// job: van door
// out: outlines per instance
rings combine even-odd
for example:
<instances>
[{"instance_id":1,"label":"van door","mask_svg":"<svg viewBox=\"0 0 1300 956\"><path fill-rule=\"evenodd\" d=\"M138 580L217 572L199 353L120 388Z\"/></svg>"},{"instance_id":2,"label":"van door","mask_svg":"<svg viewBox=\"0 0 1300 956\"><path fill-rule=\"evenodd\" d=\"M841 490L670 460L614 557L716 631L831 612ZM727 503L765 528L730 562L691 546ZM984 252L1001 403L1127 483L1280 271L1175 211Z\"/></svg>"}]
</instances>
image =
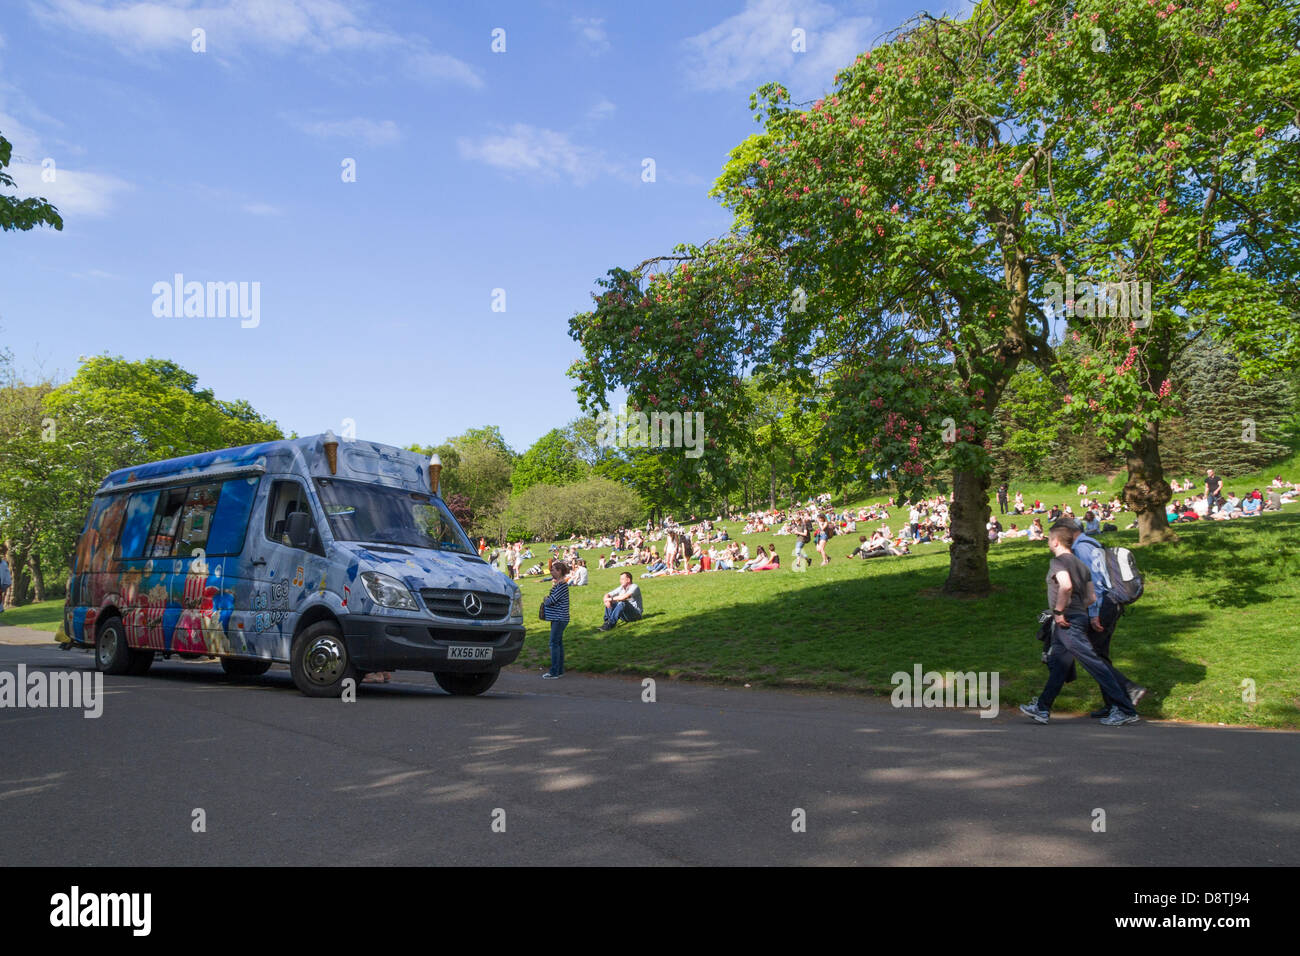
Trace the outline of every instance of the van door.
<instances>
[{"instance_id":1,"label":"van door","mask_svg":"<svg viewBox=\"0 0 1300 956\"><path fill-rule=\"evenodd\" d=\"M266 496L261 535L249 535L247 571L252 582L251 599L245 633L248 643L256 646L259 655L287 661L301 605L309 589L324 572L325 556L318 523L306 485L296 478L274 478Z\"/></svg>"}]
</instances>

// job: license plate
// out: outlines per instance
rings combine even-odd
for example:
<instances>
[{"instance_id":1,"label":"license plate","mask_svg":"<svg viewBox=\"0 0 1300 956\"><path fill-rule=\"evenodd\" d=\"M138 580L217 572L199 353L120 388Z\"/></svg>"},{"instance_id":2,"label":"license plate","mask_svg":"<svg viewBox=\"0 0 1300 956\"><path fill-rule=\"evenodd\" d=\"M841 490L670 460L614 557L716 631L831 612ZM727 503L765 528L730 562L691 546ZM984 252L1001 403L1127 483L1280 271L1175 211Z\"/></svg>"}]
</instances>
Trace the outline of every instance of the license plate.
<instances>
[{"instance_id":1,"label":"license plate","mask_svg":"<svg viewBox=\"0 0 1300 956\"><path fill-rule=\"evenodd\" d=\"M466 645L450 645L448 649L447 660L491 661L493 657L493 647Z\"/></svg>"}]
</instances>

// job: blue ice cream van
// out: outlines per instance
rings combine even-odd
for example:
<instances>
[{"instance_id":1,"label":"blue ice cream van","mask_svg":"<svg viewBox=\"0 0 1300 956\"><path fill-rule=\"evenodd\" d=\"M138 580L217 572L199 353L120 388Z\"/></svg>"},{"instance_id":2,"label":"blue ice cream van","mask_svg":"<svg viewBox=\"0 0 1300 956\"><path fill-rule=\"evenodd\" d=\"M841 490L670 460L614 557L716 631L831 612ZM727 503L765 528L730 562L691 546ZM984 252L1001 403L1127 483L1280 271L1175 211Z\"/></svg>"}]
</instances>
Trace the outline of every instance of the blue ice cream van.
<instances>
[{"instance_id":1,"label":"blue ice cream van","mask_svg":"<svg viewBox=\"0 0 1300 956\"><path fill-rule=\"evenodd\" d=\"M439 495L440 462L394 447L325 434L176 458L114 471L99 487L73 557L63 628L74 645L94 648L97 668L109 674L146 674L156 656L219 657L228 675L259 676L277 662L289 665L296 687L309 696L340 696L346 685L372 671L428 670L451 695L480 695L521 652L524 635L520 589L481 558Z\"/></svg>"}]
</instances>

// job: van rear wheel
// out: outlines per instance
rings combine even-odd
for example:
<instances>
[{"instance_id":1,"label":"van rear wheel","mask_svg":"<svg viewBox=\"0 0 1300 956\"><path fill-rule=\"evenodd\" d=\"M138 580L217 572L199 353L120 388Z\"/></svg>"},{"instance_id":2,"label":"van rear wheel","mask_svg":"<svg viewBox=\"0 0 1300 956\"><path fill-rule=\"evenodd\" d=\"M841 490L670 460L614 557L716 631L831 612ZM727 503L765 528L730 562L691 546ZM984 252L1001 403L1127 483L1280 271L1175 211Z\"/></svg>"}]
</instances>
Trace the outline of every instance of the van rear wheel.
<instances>
[{"instance_id":1,"label":"van rear wheel","mask_svg":"<svg viewBox=\"0 0 1300 956\"><path fill-rule=\"evenodd\" d=\"M346 680L357 681L357 671L348 653L343 634L338 624L332 621L320 621L304 629L294 641L290 657L290 669L295 684L304 695L315 697L340 697Z\"/></svg>"},{"instance_id":2,"label":"van rear wheel","mask_svg":"<svg viewBox=\"0 0 1300 956\"><path fill-rule=\"evenodd\" d=\"M222 657L221 664L224 671L229 677L244 678L256 677L266 673L273 664L268 660L256 660Z\"/></svg>"},{"instance_id":3,"label":"van rear wheel","mask_svg":"<svg viewBox=\"0 0 1300 956\"><path fill-rule=\"evenodd\" d=\"M495 683L499 676L499 668L490 671L479 673L435 672L434 677L439 686L447 693L458 696L467 696L480 695L489 689Z\"/></svg>"},{"instance_id":4,"label":"van rear wheel","mask_svg":"<svg viewBox=\"0 0 1300 956\"><path fill-rule=\"evenodd\" d=\"M96 669L104 673L115 675L127 674L131 663L131 650L128 646L121 617L113 616L102 622L97 630L95 650L95 661Z\"/></svg>"}]
</instances>

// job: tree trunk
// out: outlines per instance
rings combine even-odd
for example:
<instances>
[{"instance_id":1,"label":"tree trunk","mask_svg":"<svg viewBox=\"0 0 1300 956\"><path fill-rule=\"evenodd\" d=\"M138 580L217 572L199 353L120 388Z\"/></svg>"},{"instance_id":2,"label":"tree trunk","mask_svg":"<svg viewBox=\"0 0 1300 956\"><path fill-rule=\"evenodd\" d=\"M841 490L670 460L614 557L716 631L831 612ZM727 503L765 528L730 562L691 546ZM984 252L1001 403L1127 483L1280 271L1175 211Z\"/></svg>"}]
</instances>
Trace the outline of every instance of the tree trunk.
<instances>
[{"instance_id":1,"label":"tree trunk","mask_svg":"<svg viewBox=\"0 0 1300 956\"><path fill-rule=\"evenodd\" d=\"M45 592L45 587L42 570L38 553L34 551L30 555L28 563L35 594L34 599L37 604L46 601Z\"/></svg>"},{"instance_id":2,"label":"tree trunk","mask_svg":"<svg viewBox=\"0 0 1300 956\"><path fill-rule=\"evenodd\" d=\"M9 605L15 607L25 605L28 586L28 552L26 548L16 547L10 542L8 546L8 556L11 574L11 587L9 601Z\"/></svg>"},{"instance_id":3,"label":"tree trunk","mask_svg":"<svg viewBox=\"0 0 1300 956\"><path fill-rule=\"evenodd\" d=\"M1169 526L1165 506L1172 496L1172 489L1164 478L1158 439L1158 424L1150 423L1140 441L1127 452L1128 479L1123 489L1124 501L1136 513L1140 545L1156 543L1177 541L1178 537Z\"/></svg>"},{"instance_id":4,"label":"tree trunk","mask_svg":"<svg viewBox=\"0 0 1300 956\"><path fill-rule=\"evenodd\" d=\"M988 500L989 476L970 471L954 471L953 498L950 508L950 571L943 589L944 593L953 596L986 596L991 590L987 557L989 543L987 525L990 514Z\"/></svg>"},{"instance_id":5,"label":"tree trunk","mask_svg":"<svg viewBox=\"0 0 1300 956\"><path fill-rule=\"evenodd\" d=\"M769 490L770 508L775 511L777 502L776 487L775 470L774 465L769 464Z\"/></svg>"}]
</instances>

